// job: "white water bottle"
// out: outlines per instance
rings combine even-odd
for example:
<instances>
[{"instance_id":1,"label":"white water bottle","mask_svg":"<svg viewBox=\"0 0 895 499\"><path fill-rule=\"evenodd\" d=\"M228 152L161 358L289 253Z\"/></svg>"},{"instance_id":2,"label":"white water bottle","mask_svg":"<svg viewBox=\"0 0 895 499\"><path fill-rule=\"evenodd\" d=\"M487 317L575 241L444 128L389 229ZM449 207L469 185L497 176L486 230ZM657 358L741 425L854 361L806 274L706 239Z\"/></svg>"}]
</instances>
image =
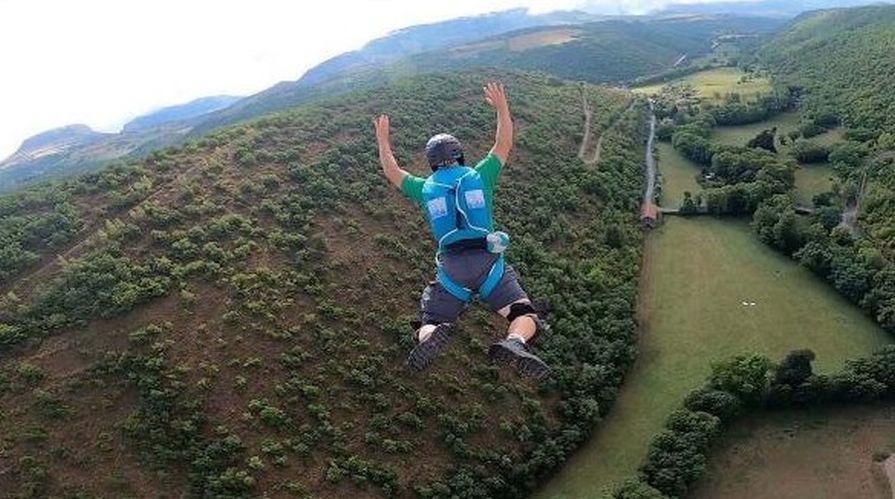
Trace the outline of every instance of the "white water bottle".
<instances>
[{"instance_id":1,"label":"white water bottle","mask_svg":"<svg viewBox=\"0 0 895 499\"><path fill-rule=\"evenodd\" d=\"M490 233L486 236L487 246L487 251L491 253L499 254L504 252L508 248L510 241L509 235L502 231L497 231Z\"/></svg>"}]
</instances>

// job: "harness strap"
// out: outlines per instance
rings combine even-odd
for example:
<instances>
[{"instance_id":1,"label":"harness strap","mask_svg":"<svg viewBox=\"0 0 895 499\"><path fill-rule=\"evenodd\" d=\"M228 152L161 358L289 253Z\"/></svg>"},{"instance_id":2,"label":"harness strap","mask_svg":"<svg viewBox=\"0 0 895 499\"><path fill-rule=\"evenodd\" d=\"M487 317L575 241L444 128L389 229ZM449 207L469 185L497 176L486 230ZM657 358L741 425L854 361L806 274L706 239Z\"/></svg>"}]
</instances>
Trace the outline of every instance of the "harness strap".
<instances>
[{"instance_id":1,"label":"harness strap","mask_svg":"<svg viewBox=\"0 0 895 499\"><path fill-rule=\"evenodd\" d=\"M481 299L486 299L497 286L504 275L504 267L505 267L503 254L501 254L492 266L492 267L486 279L479 289L478 294Z\"/></svg>"},{"instance_id":2,"label":"harness strap","mask_svg":"<svg viewBox=\"0 0 895 499\"><path fill-rule=\"evenodd\" d=\"M451 295L465 303L469 303L472 299L474 292L470 289L462 286L458 284L449 277L447 273L439 263L436 269L436 279ZM482 300L486 299L497 286L503 276L505 268L504 256L501 254L493 264L485 280L479 288L477 294Z\"/></svg>"}]
</instances>

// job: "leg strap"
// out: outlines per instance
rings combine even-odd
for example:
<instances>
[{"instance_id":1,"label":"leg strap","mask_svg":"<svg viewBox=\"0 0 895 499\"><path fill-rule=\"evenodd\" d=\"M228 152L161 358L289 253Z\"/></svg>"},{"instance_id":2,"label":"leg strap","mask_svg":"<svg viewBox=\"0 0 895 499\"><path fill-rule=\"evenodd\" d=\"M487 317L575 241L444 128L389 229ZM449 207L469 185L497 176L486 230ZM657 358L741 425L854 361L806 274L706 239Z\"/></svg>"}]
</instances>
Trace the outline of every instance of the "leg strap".
<instances>
[{"instance_id":1,"label":"leg strap","mask_svg":"<svg viewBox=\"0 0 895 499\"><path fill-rule=\"evenodd\" d=\"M468 288L462 286L454 282L439 263L436 270L436 277L438 281L451 295L465 303L469 303L472 299L474 292ZM481 299L486 299L497 286L500 282L504 274L505 264L503 255L500 255L491 268L485 280L478 290L478 294Z\"/></svg>"},{"instance_id":2,"label":"leg strap","mask_svg":"<svg viewBox=\"0 0 895 499\"><path fill-rule=\"evenodd\" d=\"M440 264L436 271L436 279L452 296L465 303L469 303L472 298L472 291L458 284L449 277Z\"/></svg>"},{"instance_id":3,"label":"leg strap","mask_svg":"<svg viewBox=\"0 0 895 499\"><path fill-rule=\"evenodd\" d=\"M478 294L481 299L485 300L497 286L503 277L505 269L505 263L503 254L501 254L494 263L486 279L479 289Z\"/></svg>"}]
</instances>

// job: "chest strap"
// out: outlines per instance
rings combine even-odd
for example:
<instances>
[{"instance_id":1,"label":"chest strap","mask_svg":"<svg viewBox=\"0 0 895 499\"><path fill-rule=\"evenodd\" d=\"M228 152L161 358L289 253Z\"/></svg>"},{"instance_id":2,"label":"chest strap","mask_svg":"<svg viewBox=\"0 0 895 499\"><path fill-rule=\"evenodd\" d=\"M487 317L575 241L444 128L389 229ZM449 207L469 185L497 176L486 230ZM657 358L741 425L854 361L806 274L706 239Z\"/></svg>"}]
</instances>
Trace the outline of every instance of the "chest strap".
<instances>
[{"instance_id":1,"label":"chest strap","mask_svg":"<svg viewBox=\"0 0 895 499\"><path fill-rule=\"evenodd\" d=\"M453 296L465 303L470 303L475 291L458 284L449 277L443 266L439 264L436 270L436 277L439 283ZM485 300L497 286L503 276L505 267L504 256L501 254L493 264L485 280L479 288L477 292L480 299Z\"/></svg>"}]
</instances>

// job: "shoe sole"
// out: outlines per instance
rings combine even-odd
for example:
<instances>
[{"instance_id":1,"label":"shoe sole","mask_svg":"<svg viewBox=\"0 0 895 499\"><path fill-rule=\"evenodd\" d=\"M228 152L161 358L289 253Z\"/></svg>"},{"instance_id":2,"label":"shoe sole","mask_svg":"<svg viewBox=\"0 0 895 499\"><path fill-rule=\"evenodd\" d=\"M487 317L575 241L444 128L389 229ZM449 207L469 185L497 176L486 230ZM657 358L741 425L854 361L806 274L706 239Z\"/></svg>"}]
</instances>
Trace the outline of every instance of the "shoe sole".
<instances>
[{"instance_id":1,"label":"shoe sole","mask_svg":"<svg viewBox=\"0 0 895 499\"><path fill-rule=\"evenodd\" d=\"M439 326L434 330L432 334L426 341L419 343L413 348L408 357L407 362L408 366L413 370L417 372L427 369L432 363L442 348L450 339L452 332L449 327Z\"/></svg>"},{"instance_id":2,"label":"shoe sole","mask_svg":"<svg viewBox=\"0 0 895 499\"><path fill-rule=\"evenodd\" d=\"M534 356L518 355L504 346L496 343L489 348L489 356L494 360L500 363L514 367L521 375L540 380L549 376L552 370L542 361Z\"/></svg>"}]
</instances>

